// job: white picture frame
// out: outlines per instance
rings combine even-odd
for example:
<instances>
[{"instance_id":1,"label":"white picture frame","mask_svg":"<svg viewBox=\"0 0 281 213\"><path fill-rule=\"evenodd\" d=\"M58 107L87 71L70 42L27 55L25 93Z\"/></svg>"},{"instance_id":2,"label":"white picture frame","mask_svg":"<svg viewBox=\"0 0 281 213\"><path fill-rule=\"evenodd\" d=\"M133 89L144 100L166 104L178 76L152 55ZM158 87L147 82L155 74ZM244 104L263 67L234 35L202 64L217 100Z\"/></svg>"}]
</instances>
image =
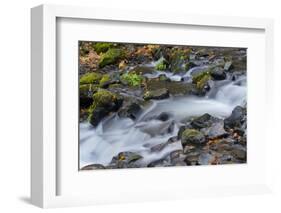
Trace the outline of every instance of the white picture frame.
<instances>
[{"instance_id":1,"label":"white picture frame","mask_svg":"<svg viewBox=\"0 0 281 213\"><path fill-rule=\"evenodd\" d=\"M44 208L51 207L86 205L104 203L127 202L137 202L145 200L159 200L185 198L197 196L205 196L262 193L271 191L271 175L270 152L268 145L271 140L270 128L267 124L262 144L268 149L263 155L266 159L265 165L255 172L264 173L264 178L259 179L252 184L248 182L230 185L226 183L217 185L209 185L200 186L199 181L192 183L193 187L188 186L185 190L180 190L178 186L168 185L167 189L162 190L156 187L147 195L138 188L135 194L132 189L124 190L122 196L113 192L109 195L103 194L98 190L96 194L90 195L82 192L78 194L58 194L58 187L62 180L59 176L61 168L58 164L59 155L57 143L58 136L57 127L57 109L58 105L57 90L59 82L57 78L57 50L58 46L57 39L57 22L59 18L69 19L111 21L118 21L119 24L123 22L144 23L151 23L164 26L197 26L204 28L235 30L256 30L262 32L264 44L263 60L265 65L261 72L266 75L266 79L256 79L264 82L266 86L260 90L265 94L262 100L262 110L266 110L264 117L264 123L270 123L272 108L272 97L268 92L273 86L269 79L273 77L273 21L269 19L246 18L236 17L224 17L182 14L165 14L142 11L118 11L108 8L106 14L98 8L91 8L67 6L42 5L31 9L31 30L32 82L31 95L32 99L31 108L32 115L31 120L31 203ZM175 178L182 170L170 168L163 170L149 170L147 175L153 178L158 175L166 175L170 178ZM229 172L232 168L227 169L211 167L201 171L189 170L200 175L205 175L213 170ZM141 170L124 171L129 178L141 175L145 171ZM167 170L172 170L175 175L167 175ZM121 171L112 171L118 176ZM92 172L91 177L95 178ZM243 170L247 170L246 166Z\"/></svg>"}]
</instances>

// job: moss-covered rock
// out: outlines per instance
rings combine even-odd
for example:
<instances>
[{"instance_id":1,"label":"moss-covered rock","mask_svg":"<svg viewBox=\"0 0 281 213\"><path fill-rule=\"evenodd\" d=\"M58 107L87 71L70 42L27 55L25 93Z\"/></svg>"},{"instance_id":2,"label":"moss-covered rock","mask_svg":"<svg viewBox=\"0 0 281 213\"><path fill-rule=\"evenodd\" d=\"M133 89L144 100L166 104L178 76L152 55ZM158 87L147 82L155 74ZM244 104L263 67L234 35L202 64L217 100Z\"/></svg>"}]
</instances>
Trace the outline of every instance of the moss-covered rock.
<instances>
[{"instance_id":1,"label":"moss-covered rock","mask_svg":"<svg viewBox=\"0 0 281 213\"><path fill-rule=\"evenodd\" d=\"M142 97L146 100L153 99L164 99L169 97L169 93L168 89L164 88L160 88L162 89L153 90L145 92L144 96Z\"/></svg>"},{"instance_id":2,"label":"moss-covered rock","mask_svg":"<svg viewBox=\"0 0 281 213\"><path fill-rule=\"evenodd\" d=\"M79 91L80 107L83 108L87 108L92 104L93 100L93 94L98 90L98 86L93 84L83 84L79 86Z\"/></svg>"},{"instance_id":3,"label":"moss-covered rock","mask_svg":"<svg viewBox=\"0 0 281 213\"><path fill-rule=\"evenodd\" d=\"M195 75L192 78L192 82L197 85L196 86L198 90L203 90L205 86L206 86L208 81L212 79L211 78L210 70L207 70L205 71Z\"/></svg>"},{"instance_id":4,"label":"moss-covered rock","mask_svg":"<svg viewBox=\"0 0 281 213\"><path fill-rule=\"evenodd\" d=\"M98 54L107 52L108 50L109 49L113 47L115 45L112 43L99 42L94 44L93 45L94 50L98 53Z\"/></svg>"},{"instance_id":5,"label":"moss-covered rock","mask_svg":"<svg viewBox=\"0 0 281 213\"><path fill-rule=\"evenodd\" d=\"M106 67L104 66L109 65L117 63L119 59L123 58L124 56L125 55L123 50L121 49L113 48L108 49L104 54L102 54L100 59L98 63L98 66L101 68Z\"/></svg>"},{"instance_id":6,"label":"moss-covered rock","mask_svg":"<svg viewBox=\"0 0 281 213\"><path fill-rule=\"evenodd\" d=\"M145 83L147 87L147 91L160 89L164 88L168 89L169 93L174 96L181 96L191 94L194 89L194 84L190 83L182 82L178 82L166 80L162 81L163 80L154 79L150 79Z\"/></svg>"},{"instance_id":7,"label":"moss-covered rock","mask_svg":"<svg viewBox=\"0 0 281 213\"><path fill-rule=\"evenodd\" d=\"M181 135L181 142L183 146L190 145L196 145L196 146L200 145L204 145L206 142L204 135L199 131L195 129L187 129L183 131Z\"/></svg>"},{"instance_id":8,"label":"moss-covered rock","mask_svg":"<svg viewBox=\"0 0 281 213\"><path fill-rule=\"evenodd\" d=\"M109 74L104 74L101 79L99 83L100 87L103 87L111 81L111 78Z\"/></svg>"},{"instance_id":9,"label":"moss-covered rock","mask_svg":"<svg viewBox=\"0 0 281 213\"><path fill-rule=\"evenodd\" d=\"M188 58L189 53L190 52L179 49L173 49L171 54L169 62L171 71L175 73L186 70L185 63Z\"/></svg>"},{"instance_id":10,"label":"moss-covered rock","mask_svg":"<svg viewBox=\"0 0 281 213\"><path fill-rule=\"evenodd\" d=\"M131 86L140 86L141 83L143 78L141 78L143 77L133 72L129 72L131 73L126 73L121 76L121 80L122 82Z\"/></svg>"},{"instance_id":11,"label":"moss-covered rock","mask_svg":"<svg viewBox=\"0 0 281 213\"><path fill-rule=\"evenodd\" d=\"M99 89L93 96L93 103L90 108L89 111L89 117L88 119L93 126L97 126L99 122L111 112L117 111L120 107L122 105L123 99L122 97L104 89Z\"/></svg>"},{"instance_id":12,"label":"moss-covered rock","mask_svg":"<svg viewBox=\"0 0 281 213\"><path fill-rule=\"evenodd\" d=\"M102 75L100 73L92 72L91 73L87 73L83 75L80 79L80 85L85 84L99 84L100 79L101 81Z\"/></svg>"}]
</instances>

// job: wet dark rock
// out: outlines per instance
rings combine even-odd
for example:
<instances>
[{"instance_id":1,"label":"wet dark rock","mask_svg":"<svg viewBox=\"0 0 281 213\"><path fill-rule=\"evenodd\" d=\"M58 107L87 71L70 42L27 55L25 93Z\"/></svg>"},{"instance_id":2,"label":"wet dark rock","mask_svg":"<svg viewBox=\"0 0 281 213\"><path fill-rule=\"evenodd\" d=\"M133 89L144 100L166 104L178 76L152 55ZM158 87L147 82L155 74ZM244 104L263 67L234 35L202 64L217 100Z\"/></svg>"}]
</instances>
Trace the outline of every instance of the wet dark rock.
<instances>
[{"instance_id":1,"label":"wet dark rock","mask_svg":"<svg viewBox=\"0 0 281 213\"><path fill-rule=\"evenodd\" d=\"M119 109L118 115L121 117L127 117L133 119L133 120L136 119L141 112L142 110L141 106L139 104L135 102L127 102L127 103L125 102L120 110Z\"/></svg>"},{"instance_id":2,"label":"wet dark rock","mask_svg":"<svg viewBox=\"0 0 281 213\"><path fill-rule=\"evenodd\" d=\"M160 89L147 91L144 95L144 97L142 97L146 100L153 99L161 100L159 99L165 99L169 97L169 93L168 89L164 88L162 88Z\"/></svg>"},{"instance_id":3,"label":"wet dark rock","mask_svg":"<svg viewBox=\"0 0 281 213\"><path fill-rule=\"evenodd\" d=\"M171 161L169 155L165 157L164 158L153 161L146 166L148 167L163 167L172 166Z\"/></svg>"},{"instance_id":4,"label":"wet dark rock","mask_svg":"<svg viewBox=\"0 0 281 213\"><path fill-rule=\"evenodd\" d=\"M153 152L159 152L161 151L170 144L174 143L178 141L178 139L175 135L175 137L172 137L166 142L158 144L150 148L152 149L149 149Z\"/></svg>"},{"instance_id":5,"label":"wet dark rock","mask_svg":"<svg viewBox=\"0 0 281 213\"><path fill-rule=\"evenodd\" d=\"M235 107L230 116L224 120L224 127L227 128L233 128L237 127L239 128L243 125L246 120L246 109L240 106L236 106L238 107Z\"/></svg>"},{"instance_id":6,"label":"wet dark rock","mask_svg":"<svg viewBox=\"0 0 281 213\"><path fill-rule=\"evenodd\" d=\"M214 163L215 161L215 155L213 154L211 154L207 152L204 152L200 154L198 158L198 163L201 165L209 165Z\"/></svg>"},{"instance_id":7,"label":"wet dark rock","mask_svg":"<svg viewBox=\"0 0 281 213\"><path fill-rule=\"evenodd\" d=\"M89 119L90 123L94 126L97 126L102 119L107 116L110 112L114 112L118 110L121 106L123 102L123 97L110 92L106 90L100 90L92 96L94 101L91 107L90 108Z\"/></svg>"},{"instance_id":8,"label":"wet dark rock","mask_svg":"<svg viewBox=\"0 0 281 213\"><path fill-rule=\"evenodd\" d=\"M176 96L181 96L185 95L192 94L192 90L194 87L195 86L191 83L182 82L170 81L160 81L156 79L149 79L149 81L147 81L147 89L148 91L153 90L163 89L167 89L171 95Z\"/></svg>"},{"instance_id":9,"label":"wet dark rock","mask_svg":"<svg viewBox=\"0 0 281 213\"><path fill-rule=\"evenodd\" d=\"M210 127L208 127L201 129L201 131L204 135L210 139L212 139L226 136L229 134L225 131L224 127L224 123L223 120L220 120L217 122L212 123Z\"/></svg>"},{"instance_id":10,"label":"wet dark rock","mask_svg":"<svg viewBox=\"0 0 281 213\"><path fill-rule=\"evenodd\" d=\"M171 162L173 166L186 166L185 159L186 159L186 155L184 154L182 150L176 150L172 152L171 151L170 156Z\"/></svg>"},{"instance_id":11,"label":"wet dark rock","mask_svg":"<svg viewBox=\"0 0 281 213\"><path fill-rule=\"evenodd\" d=\"M156 119L161 121L165 121L169 120L169 119L171 115L170 114L166 112L163 112L159 114L156 118Z\"/></svg>"},{"instance_id":12,"label":"wet dark rock","mask_svg":"<svg viewBox=\"0 0 281 213\"><path fill-rule=\"evenodd\" d=\"M163 122L159 121L150 123L144 123L137 126L135 127L138 128L143 132L147 133L148 134L152 137L156 136L157 135L164 135L172 132L174 129L175 124L174 121L171 121L170 120Z\"/></svg>"},{"instance_id":13,"label":"wet dark rock","mask_svg":"<svg viewBox=\"0 0 281 213\"><path fill-rule=\"evenodd\" d=\"M101 169L105 169L105 167L101 164L93 164L85 166L80 170L94 170Z\"/></svg>"},{"instance_id":14,"label":"wet dark rock","mask_svg":"<svg viewBox=\"0 0 281 213\"><path fill-rule=\"evenodd\" d=\"M199 131L195 129L187 129L182 133L181 138L181 142L183 146L188 145L192 145L199 146L204 145L207 141L205 140L205 136Z\"/></svg>"},{"instance_id":15,"label":"wet dark rock","mask_svg":"<svg viewBox=\"0 0 281 213\"><path fill-rule=\"evenodd\" d=\"M243 146L239 145L234 145L232 151L231 150L232 155L236 157L236 158L240 160L245 160L246 162L246 158L247 154L246 150Z\"/></svg>"},{"instance_id":16,"label":"wet dark rock","mask_svg":"<svg viewBox=\"0 0 281 213\"><path fill-rule=\"evenodd\" d=\"M185 154L187 154L195 151L196 149L197 151L197 147L193 145L186 145L185 147L184 145L183 152Z\"/></svg>"},{"instance_id":17,"label":"wet dark rock","mask_svg":"<svg viewBox=\"0 0 281 213\"><path fill-rule=\"evenodd\" d=\"M126 168L139 167L137 161L143 158L142 156L136 153L132 152L120 152L118 155L113 157L111 162L110 165L111 166L115 168Z\"/></svg>"},{"instance_id":18,"label":"wet dark rock","mask_svg":"<svg viewBox=\"0 0 281 213\"><path fill-rule=\"evenodd\" d=\"M195 151L193 152L192 152L188 154L187 155L185 159L186 160L184 160L187 165L199 165L198 159L199 161L200 152L196 151Z\"/></svg>"},{"instance_id":19,"label":"wet dark rock","mask_svg":"<svg viewBox=\"0 0 281 213\"><path fill-rule=\"evenodd\" d=\"M221 139L220 141L215 144L210 145L210 149L214 150L220 153L222 153L226 151L230 151L234 148L233 147L235 141L234 140L226 139Z\"/></svg>"},{"instance_id":20,"label":"wet dark rock","mask_svg":"<svg viewBox=\"0 0 281 213\"><path fill-rule=\"evenodd\" d=\"M226 74L223 68L219 67L215 67L210 73L213 79L216 80L222 80L226 79Z\"/></svg>"},{"instance_id":21,"label":"wet dark rock","mask_svg":"<svg viewBox=\"0 0 281 213\"><path fill-rule=\"evenodd\" d=\"M80 103L79 103L81 108L88 108L93 102L93 95L98 89L98 85L92 84L84 84L79 86L79 99Z\"/></svg>"},{"instance_id":22,"label":"wet dark rock","mask_svg":"<svg viewBox=\"0 0 281 213\"><path fill-rule=\"evenodd\" d=\"M204 114L203 115L196 118L192 120L191 124L194 128L199 129L209 127L212 123L212 116L210 114L206 113Z\"/></svg>"}]
</instances>

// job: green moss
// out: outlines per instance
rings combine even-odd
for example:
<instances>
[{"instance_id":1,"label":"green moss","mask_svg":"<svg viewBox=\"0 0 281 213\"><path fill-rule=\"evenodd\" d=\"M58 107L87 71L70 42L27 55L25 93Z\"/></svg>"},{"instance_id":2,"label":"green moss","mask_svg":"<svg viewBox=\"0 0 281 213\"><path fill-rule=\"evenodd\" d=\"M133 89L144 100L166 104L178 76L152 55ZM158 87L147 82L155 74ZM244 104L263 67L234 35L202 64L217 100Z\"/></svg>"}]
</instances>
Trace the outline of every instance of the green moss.
<instances>
[{"instance_id":1,"label":"green moss","mask_svg":"<svg viewBox=\"0 0 281 213\"><path fill-rule=\"evenodd\" d=\"M106 66L107 65L113 64L115 63L124 56L124 54L123 50L115 48L111 48L109 49L108 49L106 53L102 54L98 64L100 68L102 68Z\"/></svg>"},{"instance_id":2,"label":"green moss","mask_svg":"<svg viewBox=\"0 0 281 213\"><path fill-rule=\"evenodd\" d=\"M168 64L166 60L162 57L162 58L159 59L156 63L156 68L155 66L156 70L166 70L168 68Z\"/></svg>"},{"instance_id":3,"label":"green moss","mask_svg":"<svg viewBox=\"0 0 281 213\"><path fill-rule=\"evenodd\" d=\"M199 134L201 133L197 130L193 129L187 129L182 133L182 137L194 137L198 135Z\"/></svg>"},{"instance_id":4,"label":"green moss","mask_svg":"<svg viewBox=\"0 0 281 213\"><path fill-rule=\"evenodd\" d=\"M103 106L109 104L107 103L111 103L111 102L116 100L116 95L113 93L107 90L103 89L99 89L93 96L94 103L95 103L99 106Z\"/></svg>"},{"instance_id":5,"label":"green moss","mask_svg":"<svg viewBox=\"0 0 281 213\"><path fill-rule=\"evenodd\" d=\"M104 74L100 81L100 86L103 86L104 84L105 83L109 81L110 81L110 75L109 74L105 74L105 76Z\"/></svg>"},{"instance_id":6,"label":"green moss","mask_svg":"<svg viewBox=\"0 0 281 213\"><path fill-rule=\"evenodd\" d=\"M131 86L138 86L140 85L142 81L142 77L141 76L131 72L132 73L127 73L122 75L121 78L121 79L125 81Z\"/></svg>"},{"instance_id":7,"label":"green moss","mask_svg":"<svg viewBox=\"0 0 281 213\"><path fill-rule=\"evenodd\" d=\"M80 94L86 94L90 92L94 92L97 91L98 87L97 85L91 84L83 84L79 86L79 90Z\"/></svg>"},{"instance_id":8,"label":"green moss","mask_svg":"<svg viewBox=\"0 0 281 213\"><path fill-rule=\"evenodd\" d=\"M202 88L203 90L203 88L207 82L208 81L211 79L210 71L208 70L204 72L202 72L194 76L193 76L192 80L194 84L195 83L197 88L201 90Z\"/></svg>"},{"instance_id":9,"label":"green moss","mask_svg":"<svg viewBox=\"0 0 281 213\"><path fill-rule=\"evenodd\" d=\"M115 94L107 90L103 89L99 89L93 96L93 103L90 107L88 111L89 113L89 119L91 119L92 114L97 107L103 107L109 105L111 103L116 101L117 97Z\"/></svg>"},{"instance_id":10,"label":"green moss","mask_svg":"<svg viewBox=\"0 0 281 213\"><path fill-rule=\"evenodd\" d=\"M117 83L109 85L109 88L113 88L111 89L116 88L122 88L124 86L120 85L122 84Z\"/></svg>"},{"instance_id":11,"label":"green moss","mask_svg":"<svg viewBox=\"0 0 281 213\"><path fill-rule=\"evenodd\" d=\"M102 75L98 73L93 72L91 73L87 73L83 75L80 79L80 85L85 84L98 84L102 77Z\"/></svg>"},{"instance_id":12,"label":"green moss","mask_svg":"<svg viewBox=\"0 0 281 213\"><path fill-rule=\"evenodd\" d=\"M94 49L98 54L107 52L109 48L110 49L112 46L113 48L113 44L111 43L98 42L97 44L96 42L93 46Z\"/></svg>"}]
</instances>

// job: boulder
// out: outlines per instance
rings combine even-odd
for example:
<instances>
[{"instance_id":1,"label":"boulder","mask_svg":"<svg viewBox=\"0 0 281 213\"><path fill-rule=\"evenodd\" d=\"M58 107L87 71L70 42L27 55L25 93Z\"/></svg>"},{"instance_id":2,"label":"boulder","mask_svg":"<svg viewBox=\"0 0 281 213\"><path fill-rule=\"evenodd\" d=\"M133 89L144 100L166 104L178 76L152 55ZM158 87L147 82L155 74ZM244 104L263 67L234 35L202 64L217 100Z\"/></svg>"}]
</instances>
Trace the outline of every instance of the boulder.
<instances>
[{"instance_id":1,"label":"boulder","mask_svg":"<svg viewBox=\"0 0 281 213\"><path fill-rule=\"evenodd\" d=\"M106 67L104 66L109 65L117 63L119 60L120 59L124 56L124 52L120 49L115 48L111 48L109 49L103 54L101 56L98 63L98 66L101 68Z\"/></svg>"},{"instance_id":2,"label":"boulder","mask_svg":"<svg viewBox=\"0 0 281 213\"><path fill-rule=\"evenodd\" d=\"M241 128L242 126L246 121L246 108L240 107L242 106L238 106L236 107L235 107L230 116L224 120L224 127L228 129L231 128Z\"/></svg>"},{"instance_id":3,"label":"boulder","mask_svg":"<svg viewBox=\"0 0 281 213\"><path fill-rule=\"evenodd\" d=\"M144 157L136 153L127 151L129 152L121 152L117 155L113 157L111 162L110 165L113 168L132 168L139 167L137 163L136 162Z\"/></svg>"},{"instance_id":4,"label":"boulder","mask_svg":"<svg viewBox=\"0 0 281 213\"><path fill-rule=\"evenodd\" d=\"M175 124L174 121L168 121L170 120L163 122L159 121L150 123L145 123L137 125L136 128L138 128L143 132L147 134L148 134L153 137L157 135L164 135L172 132L174 129Z\"/></svg>"},{"instance_id":5,"label":"boulder","mask_svg":"<svg viewBox=\"0 0 281 213\"><path fill-rule=\"evenodd\" d=\"M94 126L97 126L102 119L107 116L110 112L114 112L118 110L121 106L123 102L123 97L117 95L113 93L103 89L99 89L93 96L93 103L90 108L89 111L89 119L90 123Z\"/></svg>"},{"instance_id":6,"label":"boulder","mask_svg":"<svg viewBox=\"0 0 281 213\"><path fill-rule=\"evenodd\" d=\"M130 102L124 102L122 108L119 110L118 115L121 117L127 117L133 119L133 120L137 118L140 113L141 113L142 109L138 103L129 101Z\"/></svg>"},{"instance_id":7,"label":"boulder","mask_svg":"<svg viewBox=\"0 0 281 213\"><path fill-rule=\"evenodd\" d=\"M215 67L210 73L213 79L216 80L222 80L226 79L226 74L223 68L219 67Z\"/></svg>"},{"instance_id":8,"label":"boulder","mask_svg":"<svg viewBox=\"0 0 281 213\"><path fill-rule=\"evenodd\" d=\"M169 93L168 89L164 88L160 88L162 89L151 90L146 92L143 97L145 100L154 99L160 100L161 99L165 99L169 97Z\"/></svg>"},{"instance_id":9,"label":"boulder","mask_svg":"<svg viewBox=\"0 0 281 213\"><path fill-rule=\"evenodd\" d=\"M194 128L199 129L204 128L210 126L212 122L211 120L212 116L210 114L206 113L204 114L203 115L193 119L191 122L191 124Z\"/></svg>"},{"instance_id":10,"label":"boulder","mask_svg":"<svg viewBox=\"0 0 281 213\"><path fill-rule=\"evenodd\" d=\"M195 129L187 129L182 133L181 138L181 142L183 146L189 145L193 145L198 146L205 145L207 141L205 140L205 136L199 131Z\"/></svg>"},{"instance_id":11,"label":"boulder","mask_svg":"<svg viewBox=\"0 0 281 213\"><path fill-rule=\"evenodd\" d=\"M239 145L236 145L231 148L233 148L231 152L233 156L239 160L242 160L246 162L247 153L245 148L243 146Z\"/></svg>"},{"instance_id":12,"label":"boulder","mask_svg":"<svg viewBox=\"0 0 281 213\"><path fill-rule=\"evenodd\" d=\"M165 121L169 120L169 119L171 115L169 113L165 112L161 112L156 118L156 119L161 121Z\"/></svg>"},{"instance_id":13,"label":"boulder","mask_svg":"<svg viewBox=\"0 0 281 213\"><path fill-rule=\"evenodd\" d=\"M209 127L203 128L202 127L201 131L207 138L212 139L223 137L228 135L229 134L225 131L224 127L224 123L223 120L219 120L219 121L216 122L216 121L212 123Z\"/></svg>"}]
</instances>

